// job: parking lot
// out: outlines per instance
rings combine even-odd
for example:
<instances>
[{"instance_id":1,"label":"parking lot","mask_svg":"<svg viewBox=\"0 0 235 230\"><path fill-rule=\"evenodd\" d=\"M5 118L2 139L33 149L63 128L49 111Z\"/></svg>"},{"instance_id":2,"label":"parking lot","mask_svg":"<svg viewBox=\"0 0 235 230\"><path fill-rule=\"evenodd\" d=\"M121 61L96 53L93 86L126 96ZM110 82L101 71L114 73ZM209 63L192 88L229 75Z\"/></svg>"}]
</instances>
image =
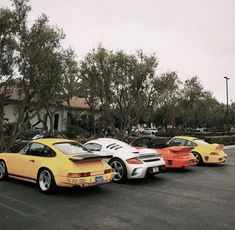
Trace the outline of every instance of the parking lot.
<instances>
[{"instance_id":1,"label":"parking lot","mask_svg":"<svg viewBox=\"0 0 235 230\"><path fill-rule=\"evenodd\" d=\"M200 166L179 170L171 170L164 174L160 174L144 180L135 180L129 181L124 184L111 184L85 189L59 189L57 193L53 195L44 195L33 184L12 179L8 181L0 183L0 229L4 230L15 229L42 229L46 230L59 229L171 229L234 229L235 221L235 148L226 150L229 156L229 163L206 166Z\"/></svg>"}]
</instances>

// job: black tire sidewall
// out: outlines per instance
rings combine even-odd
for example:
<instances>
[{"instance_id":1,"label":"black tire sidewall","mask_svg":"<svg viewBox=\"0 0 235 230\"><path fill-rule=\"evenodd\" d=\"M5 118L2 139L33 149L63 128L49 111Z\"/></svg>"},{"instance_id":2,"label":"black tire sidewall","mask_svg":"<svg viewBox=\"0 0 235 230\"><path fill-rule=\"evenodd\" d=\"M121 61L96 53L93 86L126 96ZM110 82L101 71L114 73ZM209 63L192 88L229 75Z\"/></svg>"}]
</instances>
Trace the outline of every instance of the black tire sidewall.
<instances>
[{"instance_id":1,"label":"black tire sidewall","mask_svg":"<svg viewBox=\"0 0 235 230\"><path fill-rule=\"evenodd\" d=\"M39 170L37 180L37 184L41 192L45 194L50 194L54 193L56 189L56 185L53 173L47 168L43 168ZM50 173L51 179L51 183L49 189L44 191L45 190L42 190L39 183L39 179L40 175L42 172L43 171L48 171Z\"/></svg>"},{"instance_id":2,"label":"black tire sidewall","mask_svg":"<svg viewBox=\"0 0 235 230\"><path fill-rule=\"evenodd\" d=\"M114 158L110 160L108 164L110 165L112 162L117 161L121 164L124 170L123 177L119 180L117 181L113 180L113 182L117 183L121 183L127 180L127 169L125 164L121 159L117 158Z\"/></svg>"},{"instance_id":3,"label":"black tire sidewall","mask_svg":"<svg viewBox=\"0 0 235 230\"><path fill-rule=\"evenodd\" d=\"M202 165L203 164L203 160L200 154L201 153L196 152L192 152L195 157L196 157L197 154L199 159L199 160L197 164L198 165Z\"/></svg>"},{"instance_id":4,"label":"black tire sidewall","mask_svg":"<svg viewBox=\"0 0 235 230\"><path fill-rule=\"evenodd\" d=\"M0 179L1 180L5 180L9 177L8 176L7 166L4 160L0 160L0 162L2 162L4 164L5 168L5 176L4 174L3 178Z\"/></svg>"}]
</instances>

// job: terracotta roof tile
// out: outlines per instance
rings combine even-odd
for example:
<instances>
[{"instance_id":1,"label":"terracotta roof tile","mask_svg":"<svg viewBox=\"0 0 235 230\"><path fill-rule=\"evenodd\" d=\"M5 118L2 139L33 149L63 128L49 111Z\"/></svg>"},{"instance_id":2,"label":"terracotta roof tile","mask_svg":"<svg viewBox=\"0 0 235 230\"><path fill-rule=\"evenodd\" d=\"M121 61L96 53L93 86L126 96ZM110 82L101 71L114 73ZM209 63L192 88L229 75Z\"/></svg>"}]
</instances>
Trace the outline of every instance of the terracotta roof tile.
<instances>
[{"instance_id":1,"label":"terracotta roof tile","mask_svg":"<svg viewBox=\"0 0 235 230\"><path fill-rule=\"evenodd\" d=\"M69 104L68 103L67 101L63 102L63 105L67 107L70 104L70 107L73 108L78 108L89 109L89 107L87 103L86 102L85 98L83 98L73 97L73 98L69 100Z\"/></svg>"}]
</instances>

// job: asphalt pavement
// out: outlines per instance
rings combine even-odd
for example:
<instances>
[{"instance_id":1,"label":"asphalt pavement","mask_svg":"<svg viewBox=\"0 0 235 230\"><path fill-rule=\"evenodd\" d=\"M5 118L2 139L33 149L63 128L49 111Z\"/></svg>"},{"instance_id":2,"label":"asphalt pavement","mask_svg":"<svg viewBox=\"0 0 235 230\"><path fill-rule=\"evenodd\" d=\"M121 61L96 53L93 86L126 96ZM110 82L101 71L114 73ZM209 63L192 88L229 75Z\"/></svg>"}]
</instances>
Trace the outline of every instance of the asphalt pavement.
<instances>
[{"instance_id":1,"label":"asphalt pavement","mask_svg":"<svg viewBox=\"0 0 235 230\"><path fill-rule=\"evenodd\" d=\"M85 189L71 189L69 188L59 189L57 193L53 195L45 195L40 192L34 184L11 179L5 182L0 182L0 229L3 230L26 230L30 229L41 230L67 230L90 229L94 230L105 229L121 229L125 230L132 229L166 229L173 230L177 229L218 230L235 229L235 147L224 150L228 153L229 159L227 163L212 165L197 166L190 168L178 170L171 170L166 173L156 175L153 177L141 180L133 180L129 181L124 184L117 184L113 183L97 187Z\"/></svg>"}]
</instances>

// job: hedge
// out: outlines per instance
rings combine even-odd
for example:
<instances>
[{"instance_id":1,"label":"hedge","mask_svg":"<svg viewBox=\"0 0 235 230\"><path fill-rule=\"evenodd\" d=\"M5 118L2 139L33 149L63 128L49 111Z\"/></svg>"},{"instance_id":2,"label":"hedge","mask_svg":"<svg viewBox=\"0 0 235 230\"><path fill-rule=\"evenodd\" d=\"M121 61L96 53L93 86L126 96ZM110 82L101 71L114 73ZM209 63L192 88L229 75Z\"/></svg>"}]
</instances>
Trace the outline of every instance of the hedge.
<instances>
[{"instance_id":1,"label":"hedge","mask_svg":"<svg viewBox=\"0 0 235 230\"><path fill-rule=\"evenodd\" d=\"M227 135L225 136L209 136L205 137L205 140L210 143L213 144L211 143L215 143L227 145L235 145L235 135Z\"/></svg>"},{"instance_id":2,"label":"hedge","mask_svg":"<svg viewBox=\"0 0 235 230\"><path fill-rule=\"evenodd\" d=\"M227 145L235 145L235 135L214 136L203 136L201 135L196 137L203 139L209 143L215 143ZM31 140L25 140L21 141L15 142L14 146L12 147L11 152L18 152ZM97 137L92 136L88 138L82 137L74 139L74 140L79 142L83 144L90 140L97 138ZM128 136L125 141L128 143L130 143L136 139L136 136ZM171 137L167 137L163 136L165 137L156 137L166 142L170 139L171 139ZM194 135L195 137L197 136L195 135Z\"/></svg>"},{"instance_id":3,"label":"hedge","mask_svg":"<svg viewBox=\"0 0 235 230\"><path fill-rule=\"evenodd\" d=\"M194 135L194 137L199 137L197 138L203 139L209 143L211 144L215 143L227 145L235 145L235 135L231 135L217 136L212 136L198 135ZM162 137L158 136L157 138L161 139L166 142L172 138L173 137L164 137L166 136ZM130 136L129 138L128 136L128 141L126 142L130 143L137 138L135 137Z\"/></svg>"}]
</instances>

